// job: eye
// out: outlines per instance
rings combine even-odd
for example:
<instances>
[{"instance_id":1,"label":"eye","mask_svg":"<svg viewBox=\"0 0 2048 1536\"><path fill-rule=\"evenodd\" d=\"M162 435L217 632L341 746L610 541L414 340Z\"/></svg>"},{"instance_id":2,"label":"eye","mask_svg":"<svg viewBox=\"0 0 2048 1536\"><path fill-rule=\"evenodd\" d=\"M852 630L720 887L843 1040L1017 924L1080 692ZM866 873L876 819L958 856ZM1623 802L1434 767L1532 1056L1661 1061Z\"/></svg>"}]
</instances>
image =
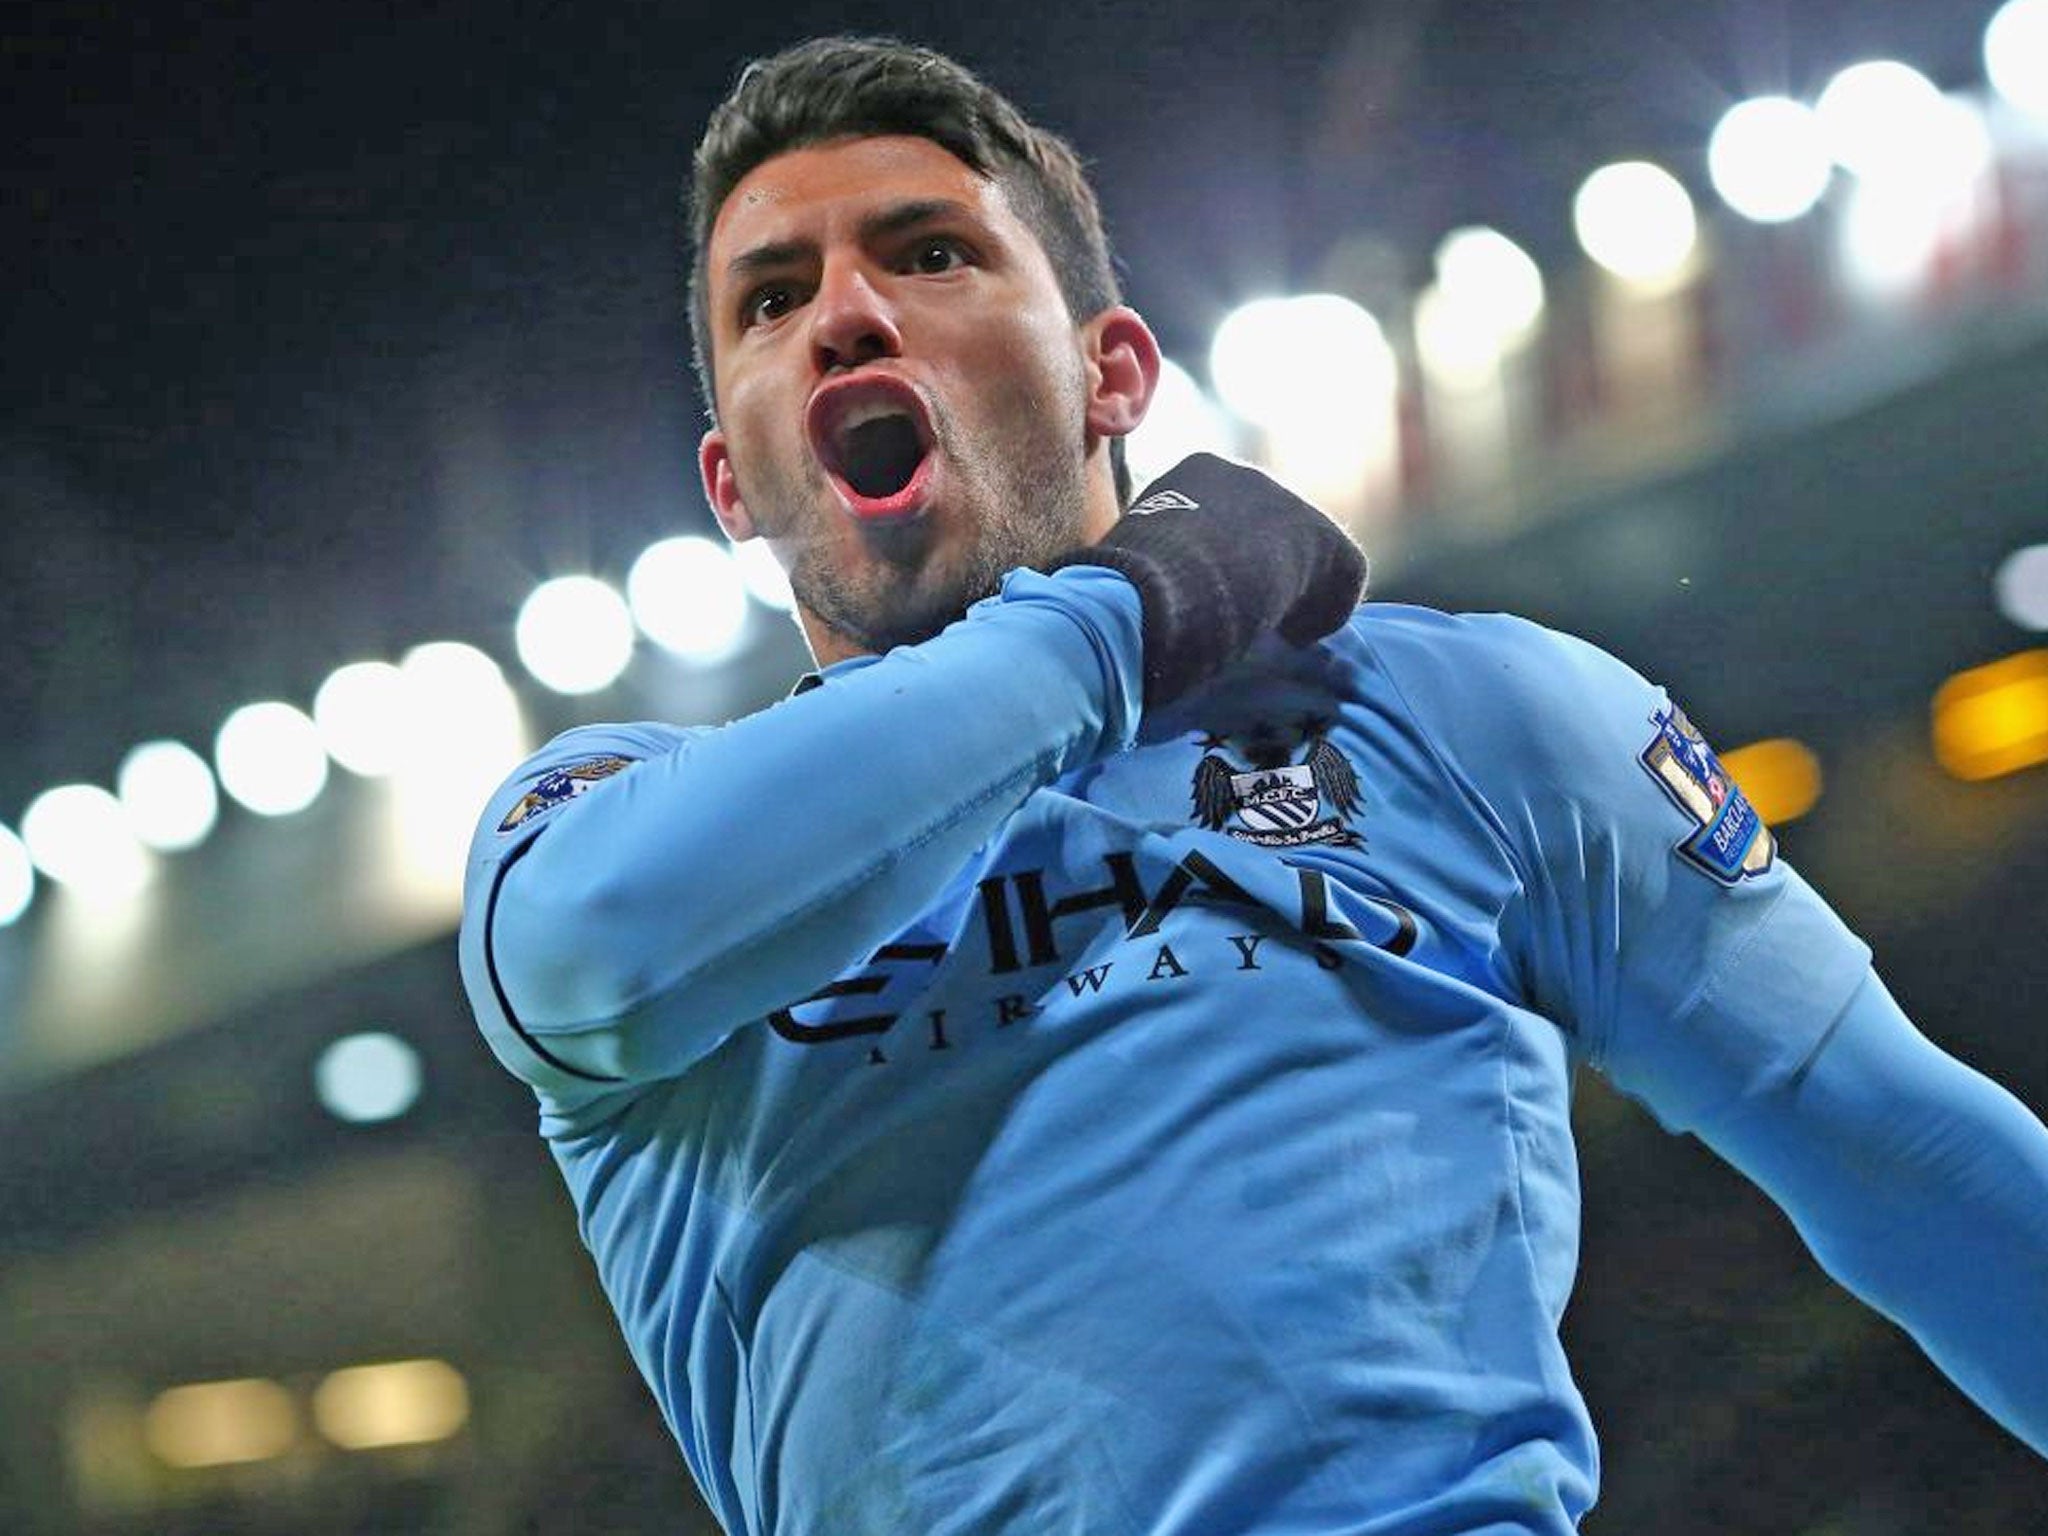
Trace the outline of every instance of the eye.
<instances>
[{"instance_id":1,"label":"eye","mask_svg":"<svg viewBox=\"0 0 2048 1536\"><path fill-rule=\"evenodd\" d=\"M936 275L966 264L968 254L960 242L949 237L928 237L919 241L912 249L910 264L911 269L919 274Z\"/></svg>"},{"instance_id":2,"label":"eye","mask_svg":"<svg viewBox=\"0 0 2048 1536\"><path fill-rule=\"evenodd\" d=\"M786 283L765 284L750 292L742 305L740 318L742 329L781 318L795 306L797 297L792 286Z\"/></svg>"}]
</instances>

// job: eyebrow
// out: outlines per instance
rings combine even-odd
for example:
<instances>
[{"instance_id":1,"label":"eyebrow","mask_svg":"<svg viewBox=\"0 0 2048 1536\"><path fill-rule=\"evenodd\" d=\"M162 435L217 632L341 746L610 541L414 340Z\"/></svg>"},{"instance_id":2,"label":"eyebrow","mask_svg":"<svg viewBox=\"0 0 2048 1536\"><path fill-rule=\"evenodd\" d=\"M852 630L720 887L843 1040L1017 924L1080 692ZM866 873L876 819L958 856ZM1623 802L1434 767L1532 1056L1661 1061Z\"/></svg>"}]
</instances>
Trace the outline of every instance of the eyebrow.
<instances>
[{"instance_id":1,"label":"eyebrow","mask_svg":"<svg viewBox=\"0 0 2048 1536\"><path fill-rule=\"evenodd\" d=\"M972 219L977 216L970 206L954 199L930 198L899 202L869 215L858 225L862 243L872 243L932 222L950 218ZM814 242L807 240L789 240L759 244L735 255L727 265L728 278L736 281L793 264L814 249Z\"/></svg>"}]
</instances>

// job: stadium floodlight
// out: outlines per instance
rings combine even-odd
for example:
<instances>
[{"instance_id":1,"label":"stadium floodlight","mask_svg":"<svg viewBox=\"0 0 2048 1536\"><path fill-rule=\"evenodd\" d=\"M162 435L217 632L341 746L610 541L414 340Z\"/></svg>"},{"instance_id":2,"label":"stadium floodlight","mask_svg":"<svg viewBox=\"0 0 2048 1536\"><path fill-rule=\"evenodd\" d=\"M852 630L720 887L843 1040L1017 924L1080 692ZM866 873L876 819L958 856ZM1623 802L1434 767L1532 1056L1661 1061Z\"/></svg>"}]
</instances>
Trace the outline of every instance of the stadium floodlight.
<instances>
[{"instance_id":1,"label":"stadium floodlight","mask_svg":"<svg viewBox=\"0 0 2048 1536\"><path fill-rule=\"evenodd\" d=\"M726 659L738 649L746 626L748 593L744 579L727 548L708 538L691 535L664 539L648 547L634 562L627 579L627 598L633 620L647 637L668 652L701 665Z\"/></svg>"},{"instance_id":2,"label":"stadium floodlight","mask_svg":"<svg viewBox=\"0 0 2048 1536\"><path fill-rule=\"evenodd\" d=\"M133 894L147 883L151 871L148 855L131 830L120 802L106 788L78 782L42 791L23 812L20 836L38 872L93 899L116 899Z\"/></svg>"},{"instance_id":3,"label":"stadium floodlight","mask_svg":"<svg viewBox=\"0 0 2048 1536\"><path fill-rule=\"evenodd\" d=\"M173 740L157 740L140 743L123 758L116 775L116 792L133 831L144 845L165 852L185 850L200 844L212 830L218 818L218 795L212 771L200 755L184 744Z\"/></svg>"},{"instance_id":4,"label":"stadium floodlight","mask_svg":"<svg viewBox=\"0 0 2048 1536\"><path fill-rule=\"evenodd\" d=\"M384 831L391 857L384 870L398 899L421 910L435 909L458 897L469 835L490 793L530 748L519 702L497 662L478 648L456 641L433 641L411 648L401 659L405 755L389 776Z\"/></svg>"},{"instance_id":5,"label":"stadium floodlight","mask_svg":"<svg viewBox=\"0 0 2048 1536\"><path fill-rule=\"evenodd\" d=\"M243 706L231 714L219 729L214 745L214 765L222 788L243 807L263 816L283 816L302 810L319 797L328 779L328 758L313 720L299 709L280 701L265 701Z\"/></svg>"},{"instance_id":6,"label":"stadium floodlight","mask_svg":"<svg viewBox=\"0 0 2048 1536\"><path fill-rule=\"evenodd\" d=\"M1434 257L1436 284L1446 301L1495 338L1498 346L1510 349L1531 337L1545 309L1545 284L1538 265L1521 247L1501 233L1485 225L1454 229L1439 242Z\"/></svg>"},{"instance_id":7,"label":"stadium floodlight","mask_svg":"<svg viewBox=\"0 0 2048 1536\"><path fill-rule=\"evenodd\" d=\"M423 1358L349 1367L330 1373L315 1390L312 1403L315 1422L324 1438L345 1449L358 1450L427 1443L448 1438L458 1432L469 1417L469 1395L466 1381L452 1365L437 1359Z\"/></svg>"},{"instance_id":8,"label":"stadium floodlight","mask_svg":"<svg viewBox=\"0 0 2048 1536\"><path fill-rule=\"evenodd\" d=\"M400 659L406 756L393 772L404 777L465 777L509 770L523 750L523 727L515 697L499 665L483 651L461 642L437 641L414 646Z\"/></svg>"},{"instance_id":9,"label":"stadium floodlight","mask_svg":"<svg viewBox=\"0 0 2048 1536\"><path fill-rule=\"evenodd\" d=\"M732 546L732 557L750 596L765 606L786 613L795 610L795 598L786 574L764 538L757 537Z\"/></svg>"},{"instance_id":10,"label":"stadium floodlight","mask_svg":"<svg viewBox=\"0 0 2048 1536\"><path fill-rule=\"evenodd\" d=\"M298 1417L293 1397L285 1387L267 1379L247 1378L176 1386L160 1393L144 1414L143 1443L160 1460L173 1467L190 1468L225 1466L265 1460L286 1453L298 1437Z\"/></svg>"},{"instance_id":11,"label":"stadium floodlight","mask_svg":"<svg viewBox=\"0 0 2048 1536\"><path fill-rule=\"evenodd\" d=\"M1411 315L1419 361L1427 377L1436 386L1466 391L1484 388L1498 380L1501 360L1500 338L1481 310L1457 303L1440 283L1430 283L1416 297Z\"/></svg>"},{"instance_id":12,"label":"stadium floodlight","mask_svg":"<svg viewBox=\"0 0 2048 1536\"><path fill-rule=\"evenodd\" d=\"M1378 321L1365 309L1343 296L1325 293L1252 301L1228 315L1215 333L1209 367L1220 398L1230 410L1262 431L1262 462L1283 484L1338 518L1363 516L1372 497L1390 483L1397 466L1398 365Z\"/></svg>"},{"instance_id":13,"label":"stadium floodlight","mask_svg":"<svg viewBox=\"0 0 2048 1536\"><path fill-rule=\"evenodd\" d=\"M391 1120L407 1112L419 1098L422 1076L419 1054L408 1042L388 1032L374 1031L348 1035L332 1042L320 1055L314 1066L315 1091L322 1105L335 1117L348 1123L367 1124Z\"/></svg>"},{"instance_id":14,"label":"stadium floodlight","mask_svg":"<svg viewBox=\"0 0 2048 1536\"><path fill-rule=\"evenodd\" d=\"M0 927L9 926L20 918L32 903L35 890L35 869L27 848L12 830L0 825Z\"/></svg>"},{"instance_id":15,"label":"stadium floodlight","mask_svg":"<svg viewBox=\"0 0 2048 1536\"><path fill-rule=\"evenodd\" d=\"M2036 544L2013 551L1998 567L1994 577L1994 588L1998 609L2008 620L2022 628L2037 631L2048 631L2048 544Z\"/></svg>"},{"instance_id":16,"label":"stadium floodlight","mask_svg":"<svg viewBox=\"0 0 2048 1536\"><path fill-rule=\"evenodd\" d=\"M2030 114L2048 118L2048 0L2009 0L1988 22L1982 45L1987 75L1995 89L2012 105Z\"/></svg>"},{"instance_id":17,"label":"stadium floodlight","mask_svg":"<svg viewBox=\"0 0 2048 1536\"><path fill-rule=\"evenodd\" d=\"M1237 451L1226 419L1190 373L1171 359L1162 358L1161 372L1145 418L1126 440L1127 462L1135 485L1141 486L1159 476L1189 455L1201 451L1227 456Z\"/></svg>"},{"instance_id":18,"label":"stadium floodlight","mask_svg":"<svg viewBox=\"0 0 2048 1536\"><path fill-rule=\"evenodd\" d=\"M1284 412L1293 333L1288 329L1289 299L1272 297L1249 301L1229 313L1218 327L1210 348L1210 373L1223 404L1239 416L1258 425Z\"/></svg>"},{"instance_id":19,"label":"stadium floodlight","mask_svg":"<svg viewBox=\"0 0 2048 1536\"><path fill-rule=\"evenodd\" d=\"M1332 293L1252 300L1227 315L1216 332L1210 354L1210 373L1223 404L1238 416L1264 430L1296 436L1327 429L1341 432L1356 426L1361 415L1384 403L1394 392L1396 377L1394 356L1375 317L1355 302Z\"/></svg>"},{"instance_id":20,"label":"stadium floodlight","mask_svg":"<svg viewBox=\"0 0 2048 1536\"><path fill-rule=\"evenodd\" d=\"M476 647L457 641L433 641L414 646L401 658L400 669L406 687L408 725L414 726L443 717L439 711L461 708L464 700L509 692L504 673L496 661Z\"/></svg>"},{"instance_id":21,"label":"stadium floodlight","mask_svg":"<svg viewBox=\"0 0 2048 1536\"><path fill-rule=\"evenodd\" d=\"M1856 183L1849 196L1836 234L1844 279L1852 290L1873 299L1894 300L1908 293L1930 268L1939 246L1943 220L1941 207L1922 190L1906 183L1870 181Z\"/></svg>"},{"instance_id":22,"label":"stadium floodlight","mask_svg":"<svg viewBox=\"0 0 2048 1536\"><path fill-rule=\"evenodd\" d=\"M1677 286L1689 274L1697 239L1697 220L1690 196L1671 173L1646 161L1613 162L1593 172L1580 186L1573 203L1574 228L1582 248L1594 262L1632 286L1661 293Z\"/></svg>"},{"instance_id":23,"label":"stadium floodlight","mask_svg":"<svg viewBox=\"0 0 2048 1536\"><path fill-rule=\"evenodd\" d=\"M391 663L373 660L344 664L329 675L315 694L312 713L325 750L336 763L358 776L378 777L396 769L408 747L404 673Z\"/></svg>"},{"instance_id":24,"label":"stadium floodlight","mask_svg":"<svg viewBox=\"0 0 2048 1536\"><path fill-rule=\"evenodd\" d=\"M1927 77L1900 62L1879 60L1849 66L1832 78L1814 107L1832 158L1863 179L1913 184L1937 191L1973 176L1990 162L1992 146L1980 113L1966 100L1945 96Z\"/></svg>"},{"instance_id":25,"label":"stadium floodlight","mask_svg":"<svg viewBox=\"0 0 2048 1536\"><path fill-rule=\"evenodd\" d=\"M1912 141L1899 143L1895 157L1873 165L1855 184L1839 234L1845 273L1852 285L1876 297L1895 297L1929 275L1944 242L1962 236L1982 218L1978 190L1994 156L1990 129L1980 109L1964 98L1936 96Z\"/></svg>"},{"instance_id":26,"label":"stadium floodlight","mask_svg":"<svg viewBox=\"0 0 2048 1536\"><path fill-rule=\"evenodd\" d=\"M555 692L577 696L601 690L615 681L630 661L634 643L633 619L624 598L608 584L590 575L571 575L543 582L526 598L515 623L515 645L521 661L533 678Z\"/></svg>"},{"instance_id":27,"label":"stadium floodlight","mask_svg":"<svg viewBox=\"0 0 2048 1536\"><path fill-rule=\"evenodd\" d=\"M1708 173L1718 195L1740 215L1757 223L1781 223L1800 217L1812 209L1826 190L1834 168L1818 113L1803 103L1781 96L1764 96L1742 101L1725 112L1708 140Z\"/></svg>"}]
</instances>

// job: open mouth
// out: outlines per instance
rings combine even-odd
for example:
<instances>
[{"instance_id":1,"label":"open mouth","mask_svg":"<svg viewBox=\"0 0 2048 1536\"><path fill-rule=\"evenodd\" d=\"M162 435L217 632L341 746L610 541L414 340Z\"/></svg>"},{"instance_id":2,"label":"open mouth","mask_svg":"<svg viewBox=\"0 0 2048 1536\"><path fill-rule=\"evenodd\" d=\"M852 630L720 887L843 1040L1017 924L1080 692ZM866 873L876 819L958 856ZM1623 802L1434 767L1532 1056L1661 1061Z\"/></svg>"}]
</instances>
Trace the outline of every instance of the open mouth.
<instances>
[{"instance_id":1,"label":"open mouth","mask_svg":"<svg viewBox=\"0 0 2048 1536\"><path fill-rule=\"evenodd\" d=\"M930 470L932 438L923 402L909 385L885 375L866 379L850 378L824 387L813 398L806 417L813 448L850 511L859 519L883 521L908 518L921 512Z\"/></svg>"}]
</instances>

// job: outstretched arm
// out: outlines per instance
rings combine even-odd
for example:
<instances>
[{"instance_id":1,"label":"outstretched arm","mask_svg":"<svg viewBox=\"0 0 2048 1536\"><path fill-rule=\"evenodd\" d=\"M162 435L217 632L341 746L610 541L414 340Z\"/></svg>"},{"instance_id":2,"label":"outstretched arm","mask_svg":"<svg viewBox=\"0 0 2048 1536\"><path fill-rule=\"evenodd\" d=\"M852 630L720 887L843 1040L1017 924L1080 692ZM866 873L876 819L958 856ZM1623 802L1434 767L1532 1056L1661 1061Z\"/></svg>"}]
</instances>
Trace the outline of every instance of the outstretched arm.
<instances>
[{"instance_id":1,"label":"outstretched arm","mask_svg":"<svg viewBox=\"0 0 2048 1536\"><path fill-rule=\"evenodd\" d=\"M1832 1276L1905 1328L1969 1395L2036 1450L2048 1455L2048 1130L2010 1095L1923 1039L1870 971L1870 951L1792 870L1698 730L1663 692L1588 644L1506 618L1424 616L1384 629L1375 656L1408 698L1427 700L1430 729L1457 770L1454 779L1496 823L1523 887L1503 929L1537 1008L1567 1027L1580 1056L1674 1131L1694 1133L1776 1199Z\"/></svg>"},{"instance_id":2,"label":"outstretched arm","mask_svg":"<svg viewBox=\"0 0 2048 1536\"><path fill-rule=\"evenodd\" d=\"M1735 1104L1695 1128L1699 1136L1781 1205L1825 1270L1859 1297L1907 1330L1941 1369L2002 1425L2048 1457L2048 1128L2008 1092L1926 1040L1872 973L1806 1065L1787 1082Z\"/></svg>"}]
</instances>

